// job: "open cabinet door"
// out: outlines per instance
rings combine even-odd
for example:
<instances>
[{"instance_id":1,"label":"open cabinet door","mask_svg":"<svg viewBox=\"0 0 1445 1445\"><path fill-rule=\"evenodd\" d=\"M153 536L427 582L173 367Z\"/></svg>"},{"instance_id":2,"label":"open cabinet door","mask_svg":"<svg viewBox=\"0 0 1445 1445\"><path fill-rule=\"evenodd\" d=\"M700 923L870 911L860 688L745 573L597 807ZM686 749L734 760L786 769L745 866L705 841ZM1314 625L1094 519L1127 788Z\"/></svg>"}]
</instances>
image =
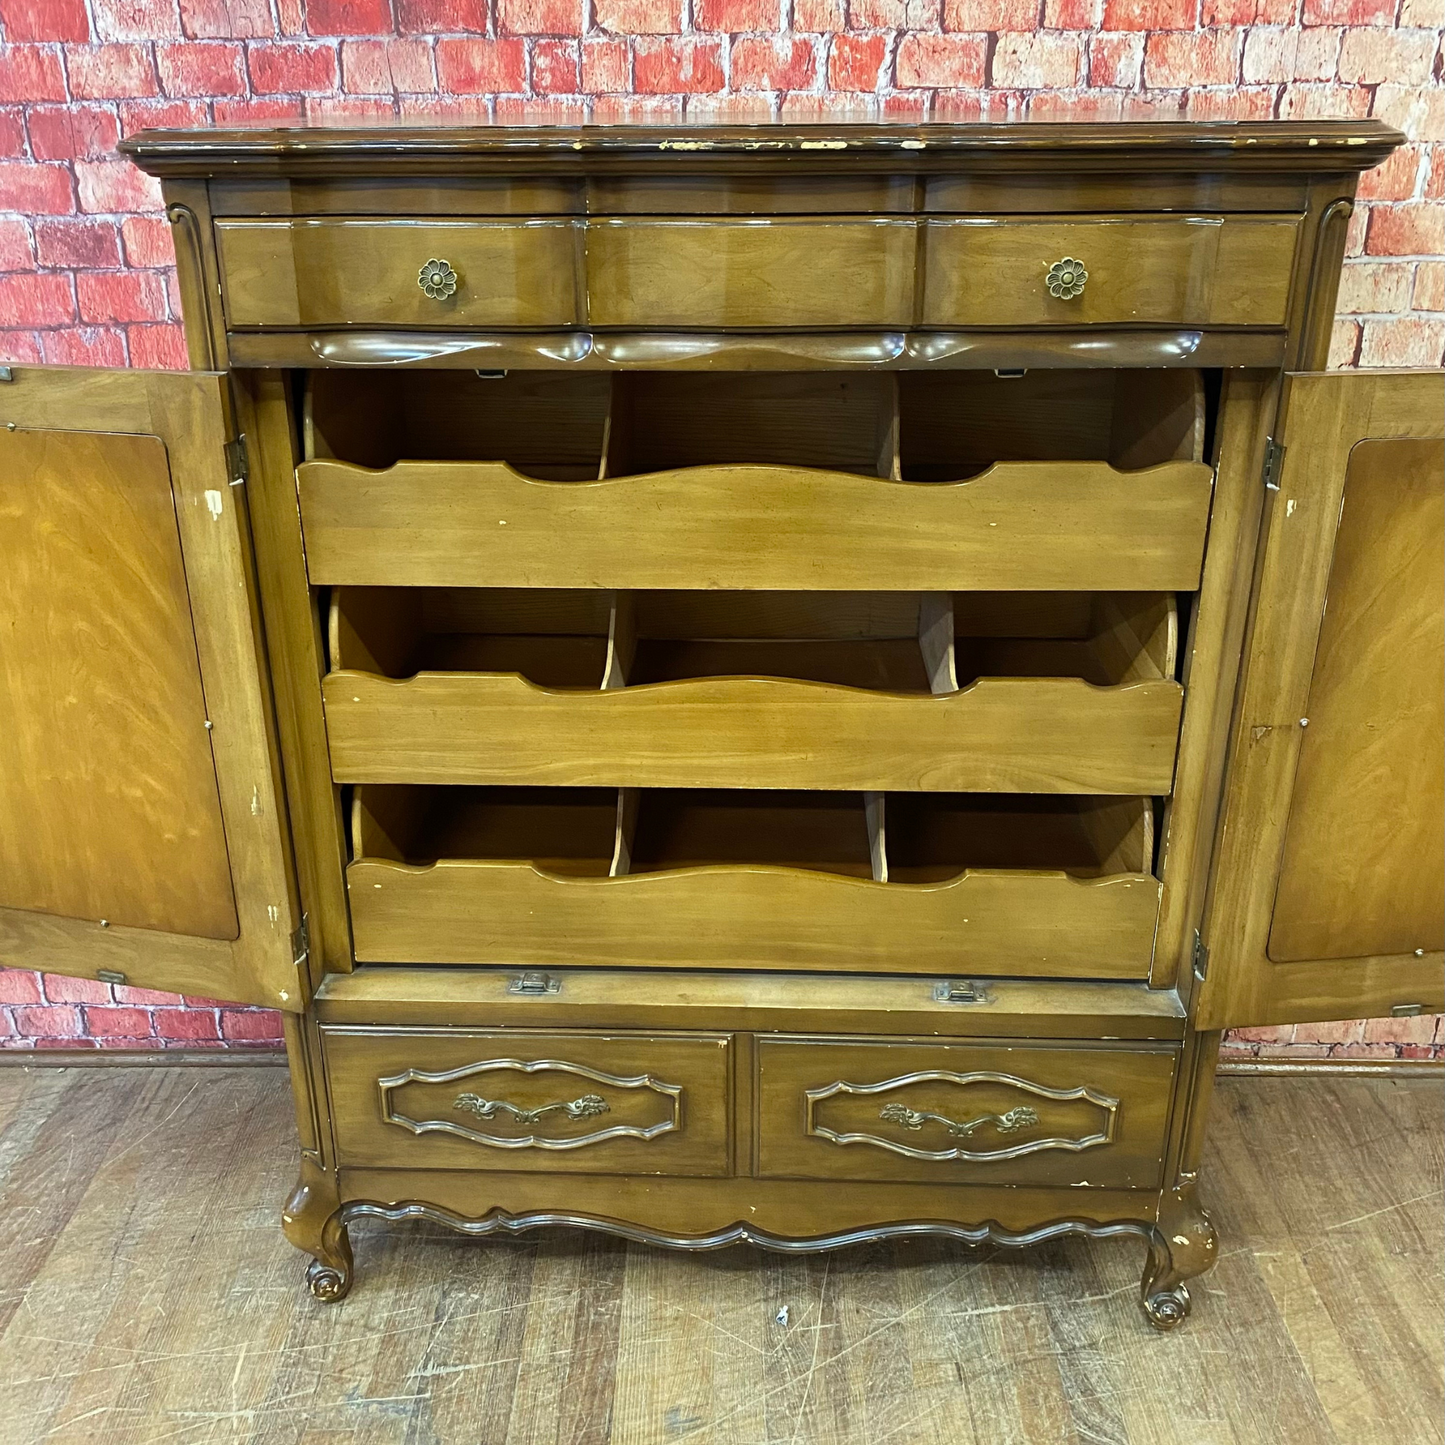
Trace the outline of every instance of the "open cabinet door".
<instances>
[{"instance_id":1,"label":"open cabinet door","mask_svg":"<svg viewBox=\"0 0 1445 1445\"><path fill-rule=\"evenodd\" d=\"M1445 373L1314 373L1288 377L1283 404L1285 450L1271 492L1203 938L1207 963L1199 1014L1202 1028L1314 1021L1441 1009L1445 1001L1445 587Z\"/></svg>"},{"instance_id":2,"label":"open cabinet door","mask_svg":"<svg viewBox=\"0 0 1445 1445\"><path fill-rule=\"evenodd\" d=\"M301 938L278 777L242 487L229 485L225 381L216 375L15 367L0 390L0 964L298 1010L304 1001L295 960Z\"/></svg>"}]
</instances>

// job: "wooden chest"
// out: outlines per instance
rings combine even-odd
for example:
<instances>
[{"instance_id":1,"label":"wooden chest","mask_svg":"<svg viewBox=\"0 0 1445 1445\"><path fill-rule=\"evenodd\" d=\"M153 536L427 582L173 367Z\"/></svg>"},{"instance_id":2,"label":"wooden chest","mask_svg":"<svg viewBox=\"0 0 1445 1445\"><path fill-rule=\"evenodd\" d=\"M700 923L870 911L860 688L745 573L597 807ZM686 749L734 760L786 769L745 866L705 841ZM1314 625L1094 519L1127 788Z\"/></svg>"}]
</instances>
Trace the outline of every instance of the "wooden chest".
<instances>
[{"instance_id":1,"label":"wooden chest","mask_svg":"<svg viewBox=\"0 0 1445 1445\"><path fill-rule=\"evenodd\" d=\"M922 1231L1013 1245L1069 1233L1137 1233L1150 1247L1141 1298L1153 1324L1177 1324L1217 1246L1195 1188L1218 1036L1227 1027L1442 1006L1441 376L1321 375L1355 179L1402 139L1375 122L1341 124L513 129L144 133L122 147L163 183L177 247L194 375L14 368L0 385L0 509L10 523L0 616L17 642L0 670L0 960L284 1009L301 1136L300 1181L283 1217L321 1299L350 1289L349 1220L431 1217L478 1236L561 1222L694 1250L743 1240L791 1251Z\"/></svg>"}]
</instances>

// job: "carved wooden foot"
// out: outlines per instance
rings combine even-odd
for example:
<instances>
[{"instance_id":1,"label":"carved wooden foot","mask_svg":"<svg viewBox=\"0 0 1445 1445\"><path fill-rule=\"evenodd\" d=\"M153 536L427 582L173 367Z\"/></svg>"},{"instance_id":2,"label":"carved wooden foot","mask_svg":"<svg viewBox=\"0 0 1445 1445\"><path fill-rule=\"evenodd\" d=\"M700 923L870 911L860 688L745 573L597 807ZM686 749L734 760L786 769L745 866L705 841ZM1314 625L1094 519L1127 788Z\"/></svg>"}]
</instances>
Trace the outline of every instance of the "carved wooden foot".
<instances>
[{"instance_id":1,"label":"carved wooden foot","mask_svg":"<svg viewBox=\"0 0 1445 1445\"><path fill-rule=\"evenodd\" d=\"M318 1300L324 1302L336 1302L344 1299L350 1290L352 1281L352 1255L344 1224L339 1229L339 1247L329 1260L313 1259L306 1269L306 1281L312 1295Z\"/></svg>"},{"instance_id":2,"label":"carved wooden foot","mask_svg":"<svg viewBox=\"0 0 1445 1445\"><path fill-rule=\"evenodd\" d=\"M290 1242L313 1257L306 1271L306 1282L312 1294L320 1301L335 1302L345 1298L351 1287L353 1275L353 1258L346 1226L340 1214L340 1203L333 1176L303 1156L300 1178L282 1211L283 1230Z\"/></svg>"},{"instance_id":3,"label":"carved wooden foot","mask_svg":"<svg viewBox=\"0 0 1445 1445\"><path fill-rule=\"evenodd\" d=\"M1217 1239L1213 1225L1195 1197L1192 1183L1163 1195L1157 1227L1151 1240L1141 1286L1141 1302L1145 1315L1158 1330L1170 1330L1181 1324L1190 1311L1191 1299L1185 1281L1207 1272L1216 1261Z\"/></svg>"}]
</instances>

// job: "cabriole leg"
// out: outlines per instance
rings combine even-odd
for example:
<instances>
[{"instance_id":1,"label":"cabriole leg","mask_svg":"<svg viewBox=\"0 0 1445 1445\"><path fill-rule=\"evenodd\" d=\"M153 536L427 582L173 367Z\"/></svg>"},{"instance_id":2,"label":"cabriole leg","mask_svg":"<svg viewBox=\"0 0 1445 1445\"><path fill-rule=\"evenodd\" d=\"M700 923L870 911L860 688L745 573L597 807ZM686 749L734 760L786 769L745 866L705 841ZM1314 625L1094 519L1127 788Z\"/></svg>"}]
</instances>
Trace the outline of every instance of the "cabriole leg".
<instances>
[{"instance_id":1,"label":"cabriole leg","mask_svg":"<svg viewBox=\"0 0 1445 1445\"><path fill-rule=\"evenodd\" d=\"M291 1243L313 1258L306 1271L306 1281L311 1293L319 1300L330 1303L345 1298L351 1287L353 1275L353 1258L346 1225L340 1213L340 1204L334 1177L310 1159L303 1156L299 1181L283 1209L282 1220L284 1233Z\"/></svg>"},{"instance_id":2,"label":"cabriole leg","mask_svg":"<svg viewBox=\"0 0 1445 1445\"><path fill-rule=\"evenodd\" d=\"M1150 1244L1141 1286L1141 1304L1147 1318L1158 1330L1171 1330L1182 1322L1190 1312L1191 1300L1186 1281L1205 1273L1216 1263L1217 1235L1211 1222L1195 1197L1193 1184L1166 1193L1162 1198L1158 1222Z\"/></svg>"}]
</instances>

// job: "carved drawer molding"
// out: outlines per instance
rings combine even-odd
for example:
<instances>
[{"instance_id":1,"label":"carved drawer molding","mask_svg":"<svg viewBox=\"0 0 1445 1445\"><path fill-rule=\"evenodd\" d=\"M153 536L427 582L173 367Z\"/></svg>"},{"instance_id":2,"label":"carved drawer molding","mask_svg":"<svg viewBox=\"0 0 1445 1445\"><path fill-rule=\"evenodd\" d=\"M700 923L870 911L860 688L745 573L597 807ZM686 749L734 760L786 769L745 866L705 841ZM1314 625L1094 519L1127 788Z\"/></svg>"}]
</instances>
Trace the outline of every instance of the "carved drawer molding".
<instances>
[{"instance_id":1,"label":"carved drawer molding","mask_svg":"<svg viewBox=\"0 0 1445 1445\"><path fill-rule=\"evenodd\" d=\"M411 1068L377 1080L382 1119L416 1134L446 1133L489 1147L503 1149L573 1150L619 1138L646 1140L682 1129L682 1087L647 1075L619 1076L561 1060L492 1059L437 1073ZM460 1121L466 1116L481 1121L509 1118L520 1126L590 1118L604 1119L612 1112L608 1100L594 1090L584 1089L576 1094L564 1084L566 1075L614 1089L647 1090L657 1095L663 1113L651 1124L607 1124L578 1136L552 1137L539 1133L512 1135L489 1133ZM413 1119L397 1108L396 1092L408 1084L449 1085L480 1077L489 1081L486 1090L461 1090L450 1103L458 1118ZM489 1076L546 1074L562 1075L556 1100L524 1105L502 1097Z\"/></svg>"},{"instance_id":2,"label":"carved drawer molding","mask_svg":"<svg viewBox=\"0 0 1445 1445\"><path fill-rule=\"evenodd\" d=\"M866 1144L917 1160L982 1162L1008 1160L1051 1149L1074 1153L1113 1142L1121 1100L1085 1086L1063 1089L1050 1088L1010 1074L988 1071L962 1073L926 1069L867 1085L840 1080L806 1092L806 1134L841 1145ZM912 1108L899 1099L883 1102L877 1118L919 1136L960 1139L997 1138L1003 1147L971 1149L961 1144L945 1149L921 1148L884 1135L861 1131L841 1132L818 1122L819 1105L839 1095L882 1097L924 1082L957 1085L960 1091L957 1110L947 1113ZM1024 1131L1049 1130L1049 1122L1028 1102L1030 1098L1058 1103L1085 1101L1098 1109L1098 1129L1073 1135L1037 1133L1009 1142ZM1023 1095L1019 1103L1001 1111L969 1108L970 1085L1002 1085Z\"/></svg>"}]
</instances>

